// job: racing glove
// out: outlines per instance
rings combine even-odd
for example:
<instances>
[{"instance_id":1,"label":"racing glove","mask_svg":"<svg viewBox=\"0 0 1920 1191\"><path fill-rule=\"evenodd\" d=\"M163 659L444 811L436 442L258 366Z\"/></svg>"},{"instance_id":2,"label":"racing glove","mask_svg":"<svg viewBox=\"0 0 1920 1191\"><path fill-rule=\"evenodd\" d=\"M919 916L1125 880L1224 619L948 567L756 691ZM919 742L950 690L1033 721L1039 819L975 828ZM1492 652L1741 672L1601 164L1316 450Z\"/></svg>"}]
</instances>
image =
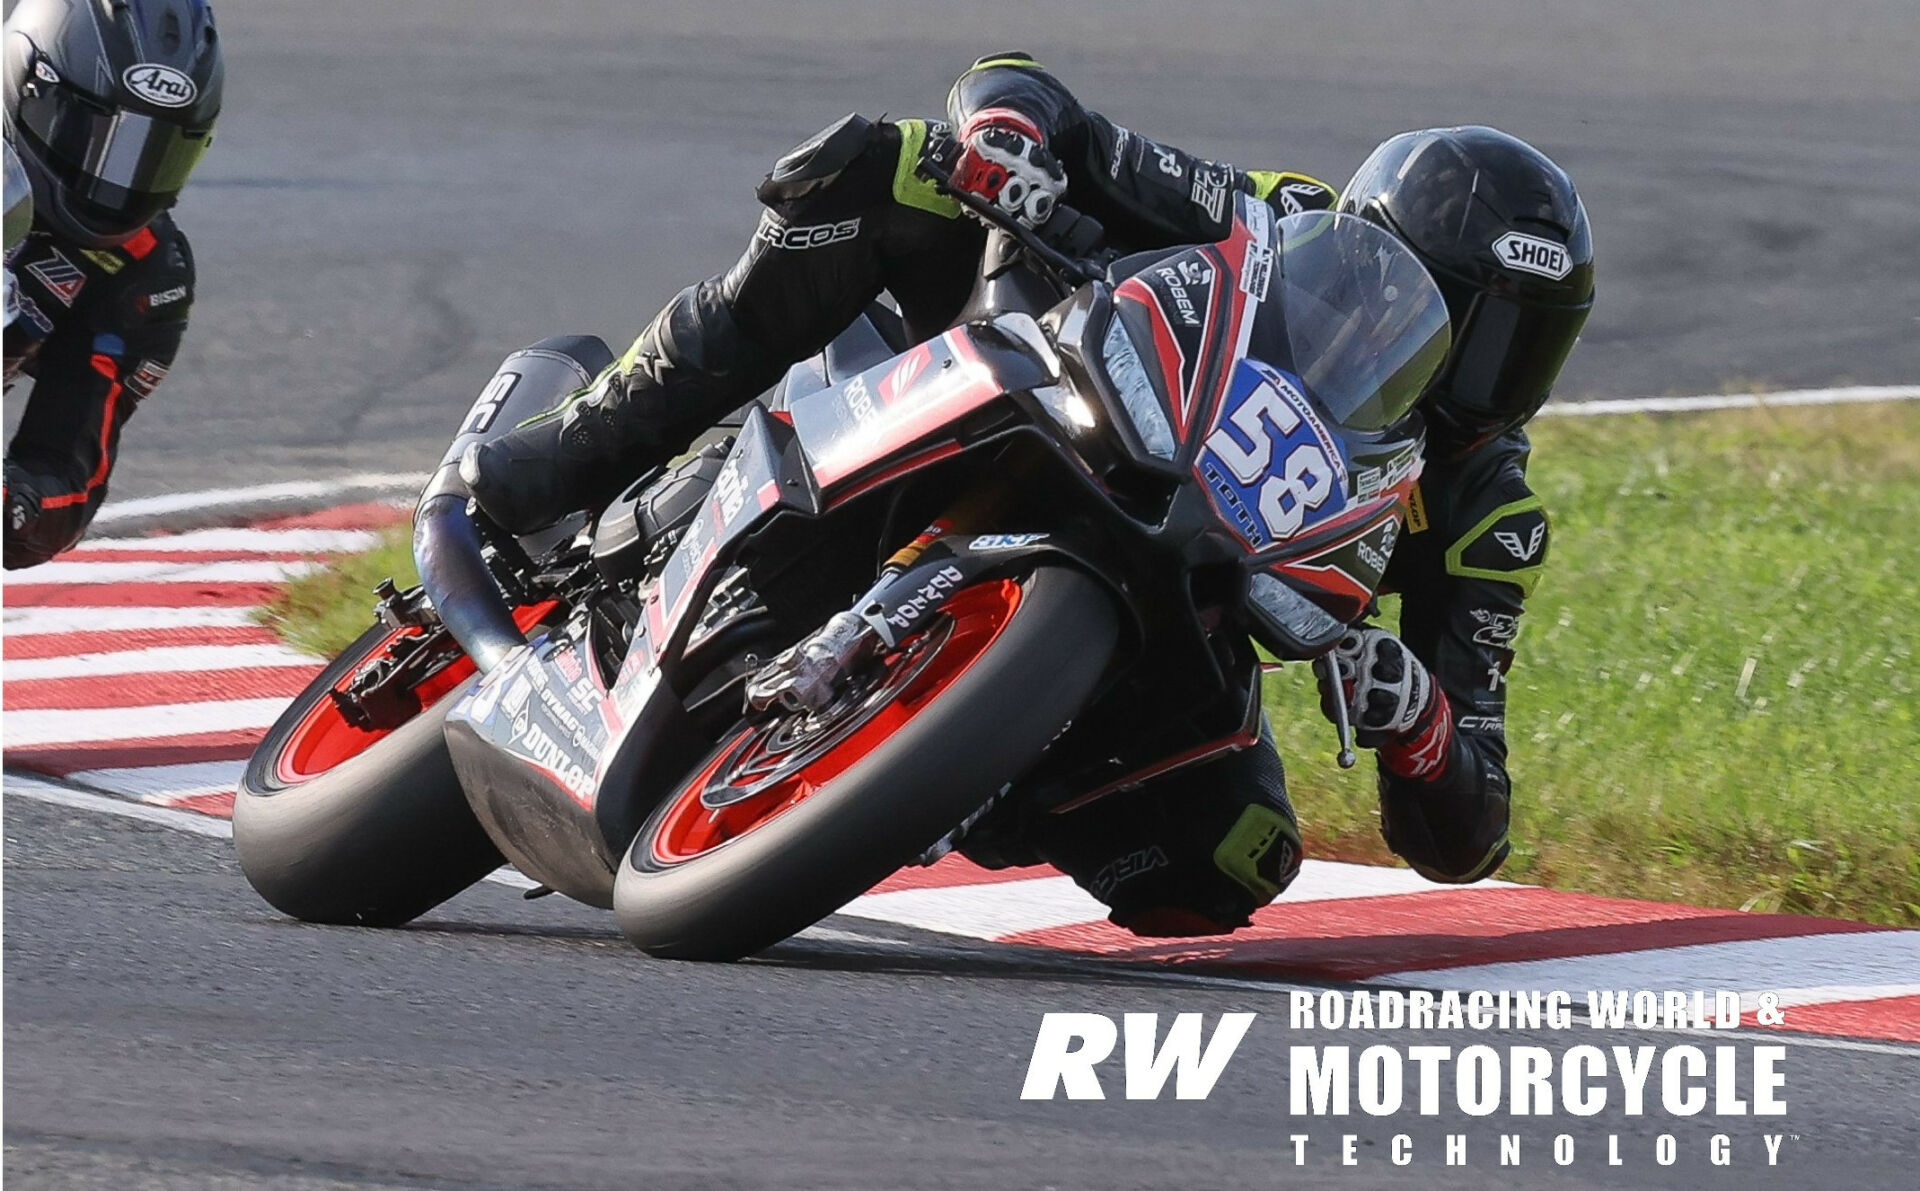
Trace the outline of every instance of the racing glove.
<instances>
[{"instance_id":1,"label":"racing glove","mask_svg":"<svg viewBox=\"0 0 1920 1191\"><path fill-rule=\"evenodd\" d=\"M1344 700L1357 744L1377 750L1385 768L1397 777L1434 781L1444 776L1453 733L1451 707L1424 664L1392 633L1369 625L1350 629L1335 646L1332 655L1341 688L1335 692L1323 676L1320 680L1322 709L1331 721L1336 715L1335 699Z\"/></svg>"},{"instance_id":2,"label":"racing glove","mask_svg":"<svg viewBox=\"0 0 1920 1191\"><path fill-rule=\"evenodd\" d=\"M1045 143L1045 136L1033 121L1009 108L989 108L976 113L960 131L961 151L951 174L954 185L989 202L1029 227L1039 227L1049 219L1068 186L1064 169Z\"/></svg>"}]
</instances>

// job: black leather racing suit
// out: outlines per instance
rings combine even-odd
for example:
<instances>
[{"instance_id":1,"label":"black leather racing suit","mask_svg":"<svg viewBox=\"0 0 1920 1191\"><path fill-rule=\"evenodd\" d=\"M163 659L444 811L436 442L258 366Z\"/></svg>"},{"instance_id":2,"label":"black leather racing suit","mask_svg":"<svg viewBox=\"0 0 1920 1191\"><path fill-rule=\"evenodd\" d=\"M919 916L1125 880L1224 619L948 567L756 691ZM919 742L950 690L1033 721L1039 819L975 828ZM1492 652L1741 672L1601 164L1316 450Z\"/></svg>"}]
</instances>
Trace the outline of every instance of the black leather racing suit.
<instances>
[{"instance_id":1,"label":"black leather racing suit","mask_svg":"<svg viewBox=\"0 0 1920 1191\"><path fill-rule=\"evenodd\" d=\"M954 322L972 288L986 232L916 172L926 158L949 168L958 149L949 131L986 107L1011 107L1038 123L1068 176L1067 202L1101 221L1115 245L1134 250L1221 239L1232 218L1221 189L1251 193L1283 213L1331 207L1335 192L1307 175L1242 170L1151 141L1081 106L1059 81L1020 54L984 58L960 78L949 95L948 123L908 120L874 123L848 116L783 157L757 191L766 209L750 247L729 271L676 295L615 366L623 381L521 430L488 470L511 482L515 454L574 450L565 434L617 439L638 457L663 457L772 384L790 364L818 351L884 290L893 294L913 339L930 338ZM1033 824L1031 846L1111 907L1115 921L1152 934L1204 933L1240 925L1293 878L1301 851L1279 759L1269 739L1256 747ZM1498 836L1505 841L1505 777L1460 730L1448 744L1464 753L1432 801L1406 782L1383 787L1393 842L1424 871L1441 878L1468 877L1461 840L1476 848L1488 828L1432 822L1434 809L1483 819L1497 810ZM1412 565L1399 568L1408 605L1451 626L1459 592L1437 590L1449 577ZM1429 665L1449 665L1441 684L1452 695L1479 661L1445 644L1450 635L1411 621L1410 644ZM569 491L572 508L611 498L632 476L607 473L594 491ZM1476 508L1476 499L1430 499L1430 509ZM477 487L490 512L501 502ZM1486 793L1497 771L1498 797Z\"/></svg>"},{"instance_id":2,"label":"black leather racing suit","mask_svg":"<svg viewBox=\"0 0 1920 1191\"><path fill-rule=\"evenodd\" d=\"M163 214L121 248L86 250L40 229L33 231L8 258L18 289L20 315L6 331L5 377L9 387L21 373L35 382L18 428L7 449L4 566L9 569L34 566L77 544L106 495L123 424L168 373L183 336L194 291L194 267L189 245L169 215Z\"/></svg>"}]
</instances>

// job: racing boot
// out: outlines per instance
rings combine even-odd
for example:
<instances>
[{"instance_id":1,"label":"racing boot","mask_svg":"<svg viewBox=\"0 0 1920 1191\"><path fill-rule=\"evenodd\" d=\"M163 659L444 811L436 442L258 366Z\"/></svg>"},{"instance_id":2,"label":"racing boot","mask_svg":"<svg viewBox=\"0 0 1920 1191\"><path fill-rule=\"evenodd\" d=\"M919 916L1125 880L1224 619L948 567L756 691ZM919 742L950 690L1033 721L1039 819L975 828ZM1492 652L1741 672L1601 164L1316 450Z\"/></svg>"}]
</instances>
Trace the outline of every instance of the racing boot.
<instances>
[{"instance_id":1,"label":"racing boot","mask_svg":"<svg viewBox=\"0 0 1920 1191\"><path fill-rule=\"evenodd\" d=\"M504 529L517 535L532 532L570 513L608 501L635 478L685 449L697 435L774 383L782 368L739 331L727 307L722 277L682 290L652 321L623 356L590 385L561 404L493 440L470 446L462 458L461 474L483 511Z\"/></svg>"}]
</instances>

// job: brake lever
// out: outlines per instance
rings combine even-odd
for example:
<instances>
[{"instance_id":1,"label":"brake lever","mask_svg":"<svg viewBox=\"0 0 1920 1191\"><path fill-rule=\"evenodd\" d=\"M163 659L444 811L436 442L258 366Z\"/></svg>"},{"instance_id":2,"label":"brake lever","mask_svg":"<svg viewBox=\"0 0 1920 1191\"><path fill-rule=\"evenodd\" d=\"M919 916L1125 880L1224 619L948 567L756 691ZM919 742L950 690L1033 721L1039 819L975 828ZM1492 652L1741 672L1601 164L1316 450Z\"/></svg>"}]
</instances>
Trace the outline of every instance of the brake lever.
<instances>
[{"instance_id":1,"label":"brake lever","mask_svg":"<svg viewBox=\"0 0 1920 1191\"><path fill-rule=\"evenodd\" d=\"M1090 266L1055 249L1043 240L1031 229L971 192L955 186L950 174L933 162L923 162L920 169L933 181L940 192L954 199L992 226L1007 233L1025 250L1059 276L1076 286L1099 280L1103 275Z\"/></svg>"}]
</instances>

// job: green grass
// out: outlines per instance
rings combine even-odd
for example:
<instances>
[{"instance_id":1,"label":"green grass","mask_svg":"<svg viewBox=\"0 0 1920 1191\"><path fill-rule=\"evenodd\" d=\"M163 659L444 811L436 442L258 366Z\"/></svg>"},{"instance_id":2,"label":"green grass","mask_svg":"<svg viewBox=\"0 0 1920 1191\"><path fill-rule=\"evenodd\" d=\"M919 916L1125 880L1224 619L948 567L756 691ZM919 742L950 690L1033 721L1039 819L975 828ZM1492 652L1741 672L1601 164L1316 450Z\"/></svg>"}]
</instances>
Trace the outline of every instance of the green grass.
<instances>
[{"instance_id":1,"label":"green grass","mask_svg":"<svg viewBox=\"0 0 1920 1191\"><path fill-rule=\"evenodd\" d=\"M1540 420L1531 475L1553 518L1552 560L1526 616L1509 682L1515 849L1503 877L1606 894L1920 924L1920 711L1913 664L1920 582L1920 404ZM1271 675L1266 693L1313 854L1383 862L1370 762L1349 773L1334 767L1331 729L1319 718L1306 666ZM330 655L363 630L377 579L414 580L404 530L375 551L294 583L265 615L295 646Z\"/></svg>"},{"instance_id":2,"label":"green grass","mask_svg":"<svg viewBox=\"0 0 1920 1191\"><path fill-rule=\"evenodd\" d=\"M1920 924L1920 695L1916 694L1914 643L1920 615L1920 404L1549 420L1537 423L1531 477L1553 516L1552 560L1525 618L1509 686L1514 855L1502 875L1556 887L1718 905ZM1267 692L1310 844L1317 854L1383 860L1370 766L1344 774L1332 765L1330 731L1312 710L1311 675L1293 666L1269 678Z\"/></svg>"},{"instance_id":3,"label":"green grass","mask_svg":"<svg viewBox=\"0 0 1920 1191\"><path fill-rule=\"evenodd\" d=\"M368 553L343 557L314 572L290 581L276 600L256 611L256 619L272 628L293 648L330 659L362 634L372 622L373 589L381 579L391 577L402 590L419 582L411 551L409 527L402 525L383 532L380 543Z\"/></svg>"}]
</instances>

